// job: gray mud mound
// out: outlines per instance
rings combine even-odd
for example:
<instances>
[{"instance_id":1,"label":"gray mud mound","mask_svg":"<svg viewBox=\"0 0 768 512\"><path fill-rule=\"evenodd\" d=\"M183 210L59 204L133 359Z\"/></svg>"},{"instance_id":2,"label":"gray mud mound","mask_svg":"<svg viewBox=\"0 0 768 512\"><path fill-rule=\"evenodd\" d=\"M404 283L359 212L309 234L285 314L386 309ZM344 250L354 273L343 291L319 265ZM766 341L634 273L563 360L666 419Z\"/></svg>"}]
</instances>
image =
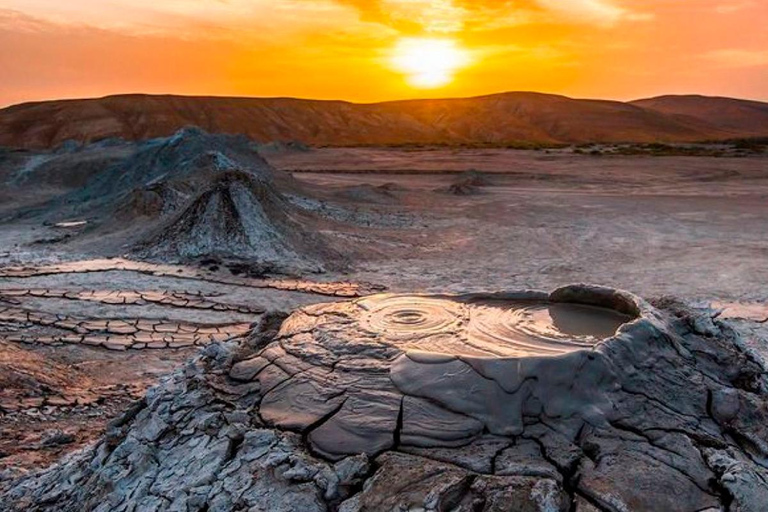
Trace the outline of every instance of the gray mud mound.
<instances>
[{"instance_id":1,"label":"gray mud mound","mask_svg":"<svg viewBox=\"0 0 768 512\"><path fill-rule=\"evenodd\" d=\"M483 187L492 185L491 180L485 175L477 171L472 170L460 174L448 187L439 189L437 191L453 195L462 196L473 195L481 193Z\"/></svg>"},{"instance_id":2,"label":"gray mud mound","mask_svg":"<svg viewBox=\"0 0 768 512\"><path fill-rule=\"evenodd\" d=\"M277 179L268 163L258 154L252 141L243 136L223 135L211 135L197 128L185 128L170 137L137 143L118 161L104 168L78 189L52 200L41 212L48 220L73 217L88 217L94 219L94 226L101 227L100 233L123 230L137 219L142 221L171 213L187 203L221 173L238 170L262 179Z\"/></svg>"},{"instance_id":3,"label":"gray mud mound","mask_svg":"<svg viewBox=\"0 0 768 512\"><path fill-rule=\"evenodd\" d=\"M768 500L768 406L763 367L744 350L741 337L728 324L694 313L672 300L662 301L655 307L630 294L597 287L572 286L548 294L536 292L439 296L378 295L346 302L307 306L284 319L268 319L244 345L212 345L111 425L100 443L52 468L5 485L0 492L0 510L168 510L385 511L396 510L617 512L636 511L763 511Z\"/></svg>"},{"instance_id":4,"label":"gray mud mound","mask_svg":"<svg viewBox=\"0 0 768 512\"><path fill-rule=\"evenodd\" d=\"M307 152L311 151L310 146L300 141L292 140L294 141L275 141L258 145L258 151L262 154L270 155L275 154L279 154L301 152Z\"/></svg>"},{"instance_id":5,"label":"gray mud mound","mask_svg":"<svg viewBox=\"0 0 768 512\"><path fill-rule=\"evenodd\" d=\"M15 165L9 166L13 171L6 183L10 186L17 187L30 186L52 186L64 188L74 188L83 186L92 178L104 170L116 164L130 151L130 144L125 143L120 146L108 148L90 146L74 151L56 151L32 153L26 155L22 152L17 152L17 159L22 160Z\"/></svg>"},{"instance_id":6,"label":"gray mud mound","mask_svg":"<svg viewBox=\"0 0 768 512\"><path fill-rule=\"evenodd\" d=\"M389 204L398 200L398 193L405 189L395 183L386 183L381 185L362 184L345 188L335 194L339 198L356 202Z\"/></svg>"},{"instance_id":7,"label":"gray mud mound","mask_svg":"<svg viewBox=\"0 0 768 512\"><path fill-rule=\"evenodd\" d=\"M286 202L267 178L259 178L242 171L228 171L218 175L209 186L178 215L137 246L137 252L140 256L174 261L213 257L217 258L252 261L283 268L306 269L319 269L321 262L338 257L317 234L307 232L302 226L307 224L310 219L300 219L293 206Z\"/></svg>"},{"instance_id":8,"label":"gray mud mound","mask_svg":"<svg viewBox=\"0 0 768 512\"><path fill-rule=\"evenodd\" d=\"M115 210L115 217L120 221L131 221L141 218L157 219L176 211L189 200L188 191L183 191L164 182L161 182L134 189L123 199L119 203Z\"/></svg>"},{"instance_id":9,"label":"gray mud mound","mask_svg":"<svg viewBox=\"0 0 768 512\"><path fill-rule=\"evenodd\" d=\"M70 151L44 151L0 150L0 217L5 222L16 219L49 213L50 204L61 205L57 198L84 186L96 176L115 165L132 152L134 144L125 143L118 146L106 148L91 146Z\"/></svg>"},{"instance_id":10,"label":"gray mud mound","mask_svg":"<svg viewBox=\"0 0 768 512\"><path fill-rule=\"evenodd\" d=\"M100 175L77 193L73 198L82 201L97 200L101 201L123 195L128 191L162 182L171 184L180 183L187 187L202 183L219 173L234 170L245 170L255 176L272 176L272 170L264 159L260 157L253 144L249 139L243 136L209 134L197 128L185 128L170 137L148 141L139 145L135 153L118 164Z\"/></svg>"},{"instance_id":11,"label":"gray mud mound","mask_svg":"<svg viewBox=\"0 0 768 512\"><path fill-rule=\"evenodd\" d=\"M186 128L170 137L138 143L129 155L97 175L81 188L51 201L37 213L46 224L57 225L63 220L82 219L84 228L63 237L53 238L51 243L66 242L73 250L89 252L96 245L102 255L118 256L132 250L138 256L177 262L209 257L252 263L276 271L321 271L328 261L341 268L346 260L337 252L329 249L322 236L312 231L317 229L316 219L308 214L299 212L283 198L277 187L291 191L295 185L290 177L274 171L258 153L255 144L244 136L212 135L196 128Z\"/></svg>"},{"instance_id":12,"label":"gray mud mound","mask_svg":"<svg viewBox=\"0 0 768 512\"><path fill-rule=\"evenodd\" d=\"M75 150L38 153L11 152L9 157L0 157L0 182L5 182L12 193L18 195L17 189L29 192L33 185L44 192L49 189L56 195L42 194L43 201L15 212L15 216L41 216L44 220L56 222L63 218L87 216L102 223L119 215L122 228L126 220L145 217L147 201L157 202L158 197L146 200L134 196L147 196L160 187L180 196L170 203L167 197L162 197L164 205L149 207L172 212L174 203L205 187L206 183L222 172L238 170L257 176L290 182L290 178L274 173L269 165L258 153L253 142L243 136L209 134L197 128L185 128L170 137L135 143L120 142L115 145L94 143Z\"/></svg>"}]
</instances>

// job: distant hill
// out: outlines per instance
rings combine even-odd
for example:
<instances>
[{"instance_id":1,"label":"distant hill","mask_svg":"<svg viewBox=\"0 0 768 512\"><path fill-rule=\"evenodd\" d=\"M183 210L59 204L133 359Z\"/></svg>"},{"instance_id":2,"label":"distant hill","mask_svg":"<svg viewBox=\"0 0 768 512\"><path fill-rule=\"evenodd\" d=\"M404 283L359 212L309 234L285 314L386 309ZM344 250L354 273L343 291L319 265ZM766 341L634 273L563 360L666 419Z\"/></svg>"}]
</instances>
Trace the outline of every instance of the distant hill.
<instances>
[{"instance_id":1,"label":"distant hill","mask_svg":"<svg viewBox=\"0 0 768 512\"><path fill-rule=\"evenodd\" d=\"M768 103L719 97L711 97L692 95L686 96L664 96L632 102L633 105L670 115L678 116L678 119L697 119L704 120L721 129L740 133L743 137L763 137L768 136Z\"/></svg>"},{"instance_id":2,"label":"distant hill","mask_svg":"<svg viewBox=\"0 0 768 512\"><path fill-rule=\"evenodd\" d=\"M243 133L260 142L297 140L312 145L483 144L536 144L610 142L685 142L759 136L768 136L768 104L734 99L691 97L665 97L626 103L611 101L573 99L562 96L533 93L503 93L493 95L461 99L415 100L366 104L281 98L244 98L126 95L92 99L55 101L21 104L0 110L0 146L35 148L54 147L68 140L87 142L113 137L135 140L171 135L181 127L195 125L214 133Z\"/></svg>"}]
</instances>

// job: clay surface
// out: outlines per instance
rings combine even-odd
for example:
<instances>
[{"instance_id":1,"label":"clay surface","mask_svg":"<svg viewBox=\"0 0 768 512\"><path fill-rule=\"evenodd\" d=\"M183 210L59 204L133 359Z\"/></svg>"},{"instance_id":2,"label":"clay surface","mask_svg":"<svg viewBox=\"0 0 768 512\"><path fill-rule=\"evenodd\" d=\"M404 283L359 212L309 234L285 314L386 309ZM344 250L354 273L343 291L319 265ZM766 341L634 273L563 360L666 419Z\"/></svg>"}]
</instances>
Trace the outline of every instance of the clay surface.
<instances>
[{"instance_id":1,"label":"clay surface","mask_svg":"<svg viewBox=\"0 0 768 512\"><path fill-rule=\"evenodd\" d=\"M671 300L652 305L632 295L604 288L572 286L552 292L425 296L380 295L344 302L303 307L281 322L265 322L244 341L209 345L201 356L163 382L115 422L100 443L43 472L4 486L0 502L8 510L125 510L142 509L230 510L234 509L375 511L380 510L455 510L606 511L643 511L760 510L768 496L765 461L766 390L763 367L733 328ZM537 343L523 354L478 354L464 347L472 332L473 312L484 311L490 303L507 311L536 313L513 317L525 326L524 340L575 340L579 343L558 354L543 353ZM485 329L510 342L510 321Z\"/></svg>"}]
</instances>

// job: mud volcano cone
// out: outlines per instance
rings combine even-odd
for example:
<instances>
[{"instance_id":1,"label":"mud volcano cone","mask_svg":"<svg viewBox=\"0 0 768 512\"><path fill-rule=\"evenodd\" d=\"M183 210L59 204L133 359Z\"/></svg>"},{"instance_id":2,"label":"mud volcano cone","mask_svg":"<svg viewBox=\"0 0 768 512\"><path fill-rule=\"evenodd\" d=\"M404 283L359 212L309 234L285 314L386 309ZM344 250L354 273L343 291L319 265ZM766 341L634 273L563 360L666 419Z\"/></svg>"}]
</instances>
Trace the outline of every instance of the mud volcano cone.
<instances>
[{"instance_id":1,"label":"mud volcano cone","mask_svg":"<svg viewBox=\"0 0 768 512\"><path fill-rule=\"evenodd\" d=\"M364 451L371 455L399 444L422 447L447 447L465 445L484 432L499 436L519 436L524 432L526 415L555 418L576 429L586 421L603 422L612 406L608 396L614 389L615 373L603 350L618 335L618 331L641 315L640 306L626 295L594 293L593 303L582 299L574 302L555 294L525 293L517 294L444 296L376 295L344 304L310 306L292 315L283 323L277 342L258 358L234 369L272 364L295 377L271 388L262 399L260 413L265 420L283 428L311 429L308 438L317 451L332 459Z\"/></svg>"},{"instance_id":2,"label":"mud volcano cone","mask_svg":"<svg viewBox=\"0 0 768 512\"><path fill-rule=\"evenodd\" d=\"M305 232L297 220L291 206L284 200L269 181L241 171L226 171L215 177L211 185L175 218L139 246L139 251L147 256L168 259L187 259L210 256L275 264L279 266L315 267L322 257L325 244L315 235Z\"/></svg>"},{"instance_id":3,"label":"mud volcano cone","mask_svg":"<svg viewBox=\"0 0 768 512\"><path fill-rule=\"evenodd\" d=\"M70 202L81 202L109 203L135 189L151 186L161 182L172 185L180 184L182 188L193 185L198 187L219 173L234 170L246 170L250 174L270 179L274 177L271 167L258 153L250 140L242 136L209 134L198 128L190 127L180 130L171 137L150 140L139 144L132 155L95 177L92 181L69 197Z\"/></svg>"}]
</instances>

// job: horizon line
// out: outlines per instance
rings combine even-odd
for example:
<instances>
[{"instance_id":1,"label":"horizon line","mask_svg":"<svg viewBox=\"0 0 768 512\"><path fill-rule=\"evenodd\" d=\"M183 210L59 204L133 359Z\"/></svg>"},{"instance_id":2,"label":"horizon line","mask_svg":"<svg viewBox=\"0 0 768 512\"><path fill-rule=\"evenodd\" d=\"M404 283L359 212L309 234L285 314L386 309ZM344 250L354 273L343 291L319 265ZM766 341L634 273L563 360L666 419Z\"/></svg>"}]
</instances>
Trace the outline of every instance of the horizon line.
<instances>
[{"instance_id":1,"label":"horizon line","mask_svg":"<svg viewBox=\"0 0 768 512\"><path fill-rule=\"evenodd\" d=\"M144 97L166 97L212 99L275 100L285 100L336 103L344 103L356 105L378 105L392 103L428 101L442 101L476 99L513 94L528 94L563 98L576 101L595 101L627 104L666 97L694 97L716 99L724 99L762 103L768 104L768 98L764 99L695 93L673 93L661 94L627 100L612 99L596 97L579 97L558 93L551 93L532 90L509 90L483 94L464 96L427 97L408 98L376 101L359 101L291 96L245 96L217 94L194 94L132 92L107 94L102 96L80 97L68 97L25 101L0 105L0 111L18 107L49 103L62 102L95 101L113 98L146 96Z\"/></svg>"}]
</instances>

